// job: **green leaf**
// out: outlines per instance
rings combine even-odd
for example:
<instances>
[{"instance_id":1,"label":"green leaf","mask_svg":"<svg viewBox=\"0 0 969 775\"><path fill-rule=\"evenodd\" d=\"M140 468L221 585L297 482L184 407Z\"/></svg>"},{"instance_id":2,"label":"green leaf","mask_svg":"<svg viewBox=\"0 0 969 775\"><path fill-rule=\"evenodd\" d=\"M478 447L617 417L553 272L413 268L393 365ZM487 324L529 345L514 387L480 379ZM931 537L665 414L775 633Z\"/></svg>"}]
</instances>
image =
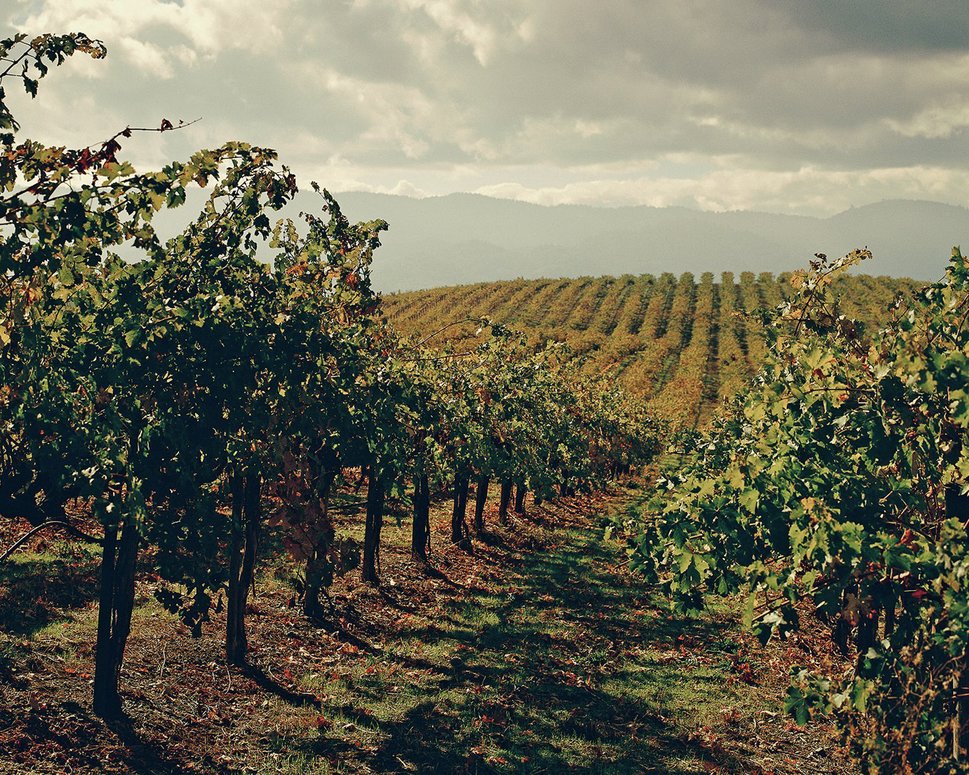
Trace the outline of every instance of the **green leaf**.
<instances>
[{"instance_id":1,"label":"green leaf","mask_svg":"<svg viewBox=\"0 0 969 775\"><path fill-rule=\"evenodd\" d=\"M753 488L747 488L739 495L738 500L741 506L743 506L749 513L755 513L756 511L760 496L759 492Z\"/></svg>"}]
</instances>

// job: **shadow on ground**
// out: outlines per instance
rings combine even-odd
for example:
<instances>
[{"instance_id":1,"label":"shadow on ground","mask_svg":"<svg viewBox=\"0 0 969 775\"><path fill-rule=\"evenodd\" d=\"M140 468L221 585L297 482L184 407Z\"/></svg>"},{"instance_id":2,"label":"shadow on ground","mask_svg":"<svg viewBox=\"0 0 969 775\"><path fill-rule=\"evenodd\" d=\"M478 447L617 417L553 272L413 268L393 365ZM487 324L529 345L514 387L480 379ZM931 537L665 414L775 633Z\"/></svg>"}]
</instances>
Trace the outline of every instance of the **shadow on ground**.
<instances>
[{"instance_id":1,"label":"shadow on ground","mask_svg":"<svg viewBox=\"0 0 969 775\"><path fill-rule=\"evenodd\" d=\"M323 710L367 724L380 742L366 759L368 767L379 772L464 773L665 773L705 771L756 772L756 767L721 750L711 750L670 717L671 705L663 700L663 681L682 679L648 655L649 646L660 644L666 649L685 637L723 645L726 623L715 621L677 621L656 612L642 586L617 569L615 548L603 545L595 529L572 529L554 548L523 556L521 568L502 586L451 599L440 617L400 633L403 639L437 657L433 684L412 693L402 713L360 715L354 701L370 706L381 703L389 689L387 678L362 676L353 683L351 700ZM292 741L308 758L331 755L343 743L326 732L314 740ZM698 671L689 690L698 701L721 688L721 679ZM393 660L396 647L388 642L386 657ZM401 655L402 662L413 663L413 658Z\"/></svg>"}]
</instances>

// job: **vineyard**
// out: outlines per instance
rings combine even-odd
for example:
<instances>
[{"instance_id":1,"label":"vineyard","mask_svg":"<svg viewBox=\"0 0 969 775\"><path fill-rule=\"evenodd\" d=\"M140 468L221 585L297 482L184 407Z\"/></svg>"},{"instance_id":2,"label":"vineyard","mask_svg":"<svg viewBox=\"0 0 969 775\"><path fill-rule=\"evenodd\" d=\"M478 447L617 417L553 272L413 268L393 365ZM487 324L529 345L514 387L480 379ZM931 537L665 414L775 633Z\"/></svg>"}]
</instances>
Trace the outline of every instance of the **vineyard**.
<instances>
[{"instance_id":1,"label":"vineyard","mask_svg":"<svg viewBox=\"0 0 969 775\"><path fill-rule=\"evenodd\" d=\"M962 773L969 748L969 260L955 247L945 277L933 285L850 273L873 256L866 248L832 260L819 254L795 274L639 276L501 282L381 296L371 286L372 259L388 223L348 221L332 194L311 182L318 207L295 220L279 217L301 188L273 150L234 140L145 174L119 158L123 144L188 126L124 127L94 145L71 149L24 138L3 89L37 95L40 80L75 56L106 57L103 43L77 33L0 39L0 542L0 771L15 773L529 773ZM196 188L208 197L181 232L163 241L155 228L157 213L185 206Z\"/></svg>"},{"instance_id":2,"label":"vineyard","mask_svg":"<svg viewBox=\"0 0 969 775\"><path fill-rule=\"evenodd\" d=\"M722 273L718 279L708 272L697 278L688 272L678 278L671 274L553 280L515 280L386 295L383 307L394 326L404 333L422 336L444 329L437 341L449 341L457 348L469 342L476 328L473 324L457 325L461 320L487 318L525 332L534 342L564 342L586 373L607 375L633 394L643 397L656 415L689 427L705 423L724 399L732 398L763 365L766 349L763 313L774 309L792 294L790 274ZM835 282L833 312L871 326L889 321L894 299L910 297L921 284L912 280L847 274Z\"/></svg>"},{"instance_id":3,"label":"vineyard","mask_svg":"<svg viewBox=\"0 0 969 775\"><path fill-rule=\"evenodd\" d=\"M401 339L387 324L369 278L372 256L387 225L381 221L350 224L331 195L313 182L319 209L295 222L278 213L299 192L295 175L270 150L235 141L141 174L117 156L133 135L181 131L165 118L156 129L124 127L102 141L84 148L51 147L20 136L21 127L0 100L0 368L0 512L6 545L0 557L5 630L0 652L6 707L30 707L27 717L5 715L0 740L3 767L75 769L80 754L96 772L115 765L87 747L86 732L45 733L45 710L54 702L66 713L87 706L126 742L132 704L145 713L144 695L131 696L130 641L157 637L151 625L160 618L192 640L210 636L217 620L227 681L245 680L301 705L322 708L321 697L287 687L293 654L263 647L258 653L283 661L257 662L252 646L256 591L270 575L287 580L300 625L341 631L354 607L338 608L331 594L337 579L351 575L366 587L381 588L387 573L385 519L408 520L410 571L432 578L443 576L432 542L439 505L447 503L446 546L450 555L472 554L534 506L592 494L651 461L660 450L660 428L638 401L607 382L584 375L554 347L530 346L518 335L497 325L486 327L470 350L451 352ZM0 40L1 80L36 96L40 79L75 55L104 58L104 44L78 33ZM46 653L43 645L10 637L23 625L32 637L53 598L75 603L59 613L64 626L96 608L67 648ZM163 242L152 225L157 212L182 206L195 187L208 190L207 202L182 232ZM42 652L64 669L35 683L34 659ZM44 693L42 686L77 675L67 697ZM182 766L154 757L147 771L182 771ZM48 541L59 573L45 573ZM359 518L337 532L340 511Z\"/></svg>"}]
</instances>

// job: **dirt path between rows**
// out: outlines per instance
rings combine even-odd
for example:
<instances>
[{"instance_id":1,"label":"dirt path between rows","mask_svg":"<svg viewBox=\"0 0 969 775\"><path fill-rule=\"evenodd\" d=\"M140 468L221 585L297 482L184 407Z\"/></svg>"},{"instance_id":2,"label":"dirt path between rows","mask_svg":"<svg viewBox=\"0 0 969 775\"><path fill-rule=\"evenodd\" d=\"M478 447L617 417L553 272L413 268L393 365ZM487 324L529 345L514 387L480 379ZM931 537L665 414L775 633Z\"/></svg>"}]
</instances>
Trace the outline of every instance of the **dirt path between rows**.
<instances>
[{"instance_id":1,"label":"dirt path between rows","mask_svg":"<svg viewBox=\"0 0 969 775\"><path fill-rule=\"evenodd\" d=\"M439 773L847 773L828 729L798 729L782 716L782 694L790 664L817 650L806 637L761 651L743 634L729 608L721 607L698 621L672 620L663 599L627 571L622 546L603 538L602 516L623 508L636 493L619 489L602 496L547 503L480 538L470 556L447 545L445 505L436 510L432 560L439 573L429 574L410 561L407 522L385 528L380 589L364 585L352 574L336 581L333 592L336 617L325 625L307 623L293 604L286 563L273 564L261 575L250 611L253 671L228 670L221 655L220 616L216 614L201 639L192 639L151 597L157 582L146 572L139 581L139 605L125 667L124 688L130 724L109 730L90 713L95 556L84 548L62 542L39 543L0 570L0 772ZM338 532L353 535L360 520L348 516Z\"/></svg>"}]
</instances>

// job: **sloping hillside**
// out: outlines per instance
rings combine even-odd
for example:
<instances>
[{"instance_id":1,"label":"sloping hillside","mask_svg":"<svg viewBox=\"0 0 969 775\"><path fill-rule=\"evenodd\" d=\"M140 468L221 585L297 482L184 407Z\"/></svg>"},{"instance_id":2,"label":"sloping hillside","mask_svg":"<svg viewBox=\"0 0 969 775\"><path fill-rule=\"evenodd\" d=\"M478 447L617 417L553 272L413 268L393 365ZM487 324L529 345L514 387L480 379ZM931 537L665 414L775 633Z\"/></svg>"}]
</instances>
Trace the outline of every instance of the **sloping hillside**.
<instances>
[{"instance_id":1,"label":"sloping hillside","mask_svg":"<svg viewBox=\"0 0 969 775\"><path fill-rule=\"evenodd\" d=\"M532 339L563 341L594 371L611 374L633 392L648 397L658 413L687 425L704 421L721 399L734 394L761 364L765 347L762 328L753 312L780 304L790 290L790 275L723 272L718 279L710 272L697 277L690 273L569 279L518 280L467 285L387 295L384 300L387 316L402 333L426 336L463 319L486 317L526 332ZM887 319L895 296L914 292L922 283L905 279L856 275L839 279L840 312L869 324ZM445 330L436 339L461 344L474 338L474 323Z\"/></svg>"}]
</instances>

